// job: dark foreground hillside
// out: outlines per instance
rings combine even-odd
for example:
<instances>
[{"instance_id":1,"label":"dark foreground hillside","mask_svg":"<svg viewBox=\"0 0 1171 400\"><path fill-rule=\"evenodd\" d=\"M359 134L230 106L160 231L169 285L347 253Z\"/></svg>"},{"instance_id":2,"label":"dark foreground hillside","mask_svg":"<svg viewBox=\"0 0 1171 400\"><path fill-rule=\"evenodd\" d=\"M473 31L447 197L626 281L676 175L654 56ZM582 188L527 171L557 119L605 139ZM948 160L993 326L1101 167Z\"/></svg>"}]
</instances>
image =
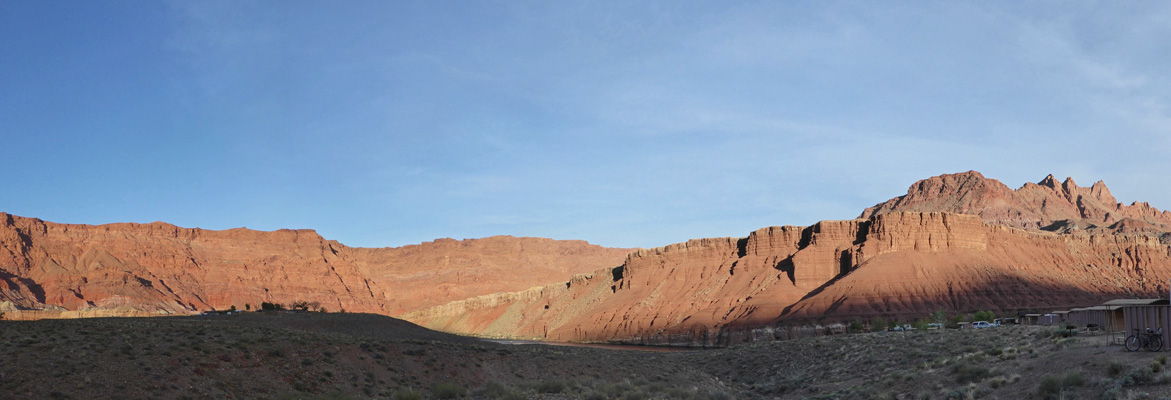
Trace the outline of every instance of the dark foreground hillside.
<instances>
[{"instance_id":1,"label":"dark foreground hillside","mask_svg":"<svg viewBox=\"0 0 1171 400\"><path fill-rule=\"evenodd\" d=\"M689 352L649 352L538 345L503 345L430 331L389 317L360 314L248 314L199 317L48 320L24 322L0 321L0 399L99 398L347 399L351 398L618 399L722 399L745 398L826 399L1047 398L1108 399L1171 398L1171 370L1167 370L1167 353L1127 353L1098 334L1065 338L1046 327L1005 327L974 331L942 331L857 334L752 344L725 349Z\"/></svg>"}]
</instances>

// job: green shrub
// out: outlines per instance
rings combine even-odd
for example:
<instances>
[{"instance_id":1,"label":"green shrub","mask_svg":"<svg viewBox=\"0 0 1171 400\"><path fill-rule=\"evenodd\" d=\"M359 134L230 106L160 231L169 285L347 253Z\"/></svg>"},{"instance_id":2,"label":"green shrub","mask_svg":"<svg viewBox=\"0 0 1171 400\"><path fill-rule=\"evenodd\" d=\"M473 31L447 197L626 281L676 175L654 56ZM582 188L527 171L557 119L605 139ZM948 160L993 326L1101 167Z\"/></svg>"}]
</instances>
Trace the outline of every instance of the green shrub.
<instances>
[{"instance_id":1,"label":"green shrub","mask_svg":"<svg viewBox=\"0 0 1171 400\"><path fill-rule=\"evenodd\" d=\"M857 333L861 332L864 328L863 322L859 319L855 319L849 323L848 328L849 333Z\"/></svg>"},{"instance_id":2,"label":"green shrub","mask_svg":"<svg viewBox=\"0 0 1171 400\"><path fill-rule=\"evenodd\" d=\"M992 375L990 370L988 368L963 362L952 365L951 371L956 377L957 383L963 384L980 382Z\"/></svg>"},{"instance_id":3,"label":"green shrub","mask_svg":"<svg viewBox=\"0 0 1171 400\"><path fill-rule=\"evenodd\" d=\"M1107 372L1108 376L1113 377L1117 377L1124 371L1125 367L1122 363L1114 361L1110 363L1107 367Z\"/></svg>"},{"instance_id":4,"label":"green shrub","mask_svg":"<svg viewBox=\"0 0 1171 400\"><path fill-rule=\"evenodd\" d=\"M452 399L461 398L466 395L466 391L463 387L453 383L436 383L431 387L432 395L439 399Z\"/></svg>"},{"instance_id":5,"label":"green shrub","mask_svg":"<svg viewBox=\"0 0 1171 400\"><path fill-rule=\"evenodd\" d=\"M1074 387L1083 386L1086 382L1081 370L1074 370L1069 372L1063 377L1061 382L1063 387Z\"/></svg>"},{"instance_id":6,"label":"green shrub","mask_svg":"<svg viewBox=\"0 0 1171 400\"><path fill-rule=\"evenodd\" d=\"M1062 382L1060 378L1052 375L1046 375L1039 381L1038 394L1042 399L1059 399L1062 389Z\"/></svg>"},{"instance_id":7,"label":"green shrub","mask_svg":"<svg viewBox=\"0 0 1171 400\"><path fill-rule=\"evenodd\" d=\"M422 400L423 398L421 393L412 389L404 389L395 392L393 398L396 400Z\"/></svg>"},{"instance_id":8,"label":"green shrub","mask_svg":"<svg viewBox=\"0 0 1171 400\"><path fill-rule=\"evenodd\" d=\"M485 384L487 385L479 391L482 396L492 399L504 399L514 395L515 393L509 388L500 382L494 381L490 381Z\"/></svg>"},{"instance_id":9,"label":"green shrub","mask_svg":"<svg viewBox=\"0 0 1171 400\"><path fill-rule=\"evenodd\" d=\"M992 322L995 318L995 314L990 311L979 311L974 314L973 317L975 321L985 321Z\"/></svg>"},{"instance_id":10,"label":"green shrub","mask_svg":"<svg viewBox=\"0 0 1171 400\"><path fill-rule=\"evenodd\" d=\"M640 390L629 392L623 395L622 400L646 400L650 398L649 394Z\"/></svg>"},{"instance_id":11,"label":"green shrub","mask_svg":"<svg viewBox=\"0 0 1171 400\"><path fill-rule=\"evenodd\" d=\"M1129 378L1133 383L1131 384L1137 385L1149 383L1153 380L1153 371L1149 368L1145 367L1142 367L1131 370L1127 375L1126 378Z\"/></svg>"},{"instance_id":12,"label":"green shrub","mask_svg":"<svg viewBox=\"0 0 1171 400\"><path fill-rule=\"evenodd\" d=\"M1120 398L1122 389L1118 386L1115 386L1108 388L1104 391L1100 397L1103 400L1115 400Z\"/></svg>"},{"instance_id":13,"label":"green shrub","mask_svg":"<svg viewBox=\"0 0 1171 400\"><path fill-rule=\"evenodd\" d=\"M1007 347L1002 350L999 356L1000 360L1009 360L1016 359L1019 352L1017 348L1011 347Z\"/></svg>"},{"instance_id":14,"label":"green shrub","mask_svg":"<svg viewBox=\"0 0 1171 400\"><path fill-rule=\"evenodd\" d=\"M559 380L546 380L540 382L535 386L535 390L539 393L546 393L550 394L561 393L566 391L568 386L565 381Z\"/></svg>"}]
</instances>

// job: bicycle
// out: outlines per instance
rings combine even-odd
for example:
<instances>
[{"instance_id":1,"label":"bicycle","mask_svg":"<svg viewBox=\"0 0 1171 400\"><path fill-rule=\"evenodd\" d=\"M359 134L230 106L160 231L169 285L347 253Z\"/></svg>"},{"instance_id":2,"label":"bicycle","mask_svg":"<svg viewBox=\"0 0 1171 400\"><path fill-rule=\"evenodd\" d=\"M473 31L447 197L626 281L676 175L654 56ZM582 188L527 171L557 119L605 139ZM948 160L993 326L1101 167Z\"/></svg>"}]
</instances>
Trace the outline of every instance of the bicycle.
<instances>
[{"instance_id":1,"label":"bicycle","mask_svg":"<svg viewBox=\"0 0 1171 400\"><path fill-rule=\"evenodd\" d=\"M1146 327L1146 333L1139 333L1139 329L1134 329L1135 334L1127 337L1125 343L1125 348L1129 351L1136 351L1145 346L1151 352L1160 351L1163 345L1162 332L1162 326L1157 331Z\"/></svg>"}]
</instances>

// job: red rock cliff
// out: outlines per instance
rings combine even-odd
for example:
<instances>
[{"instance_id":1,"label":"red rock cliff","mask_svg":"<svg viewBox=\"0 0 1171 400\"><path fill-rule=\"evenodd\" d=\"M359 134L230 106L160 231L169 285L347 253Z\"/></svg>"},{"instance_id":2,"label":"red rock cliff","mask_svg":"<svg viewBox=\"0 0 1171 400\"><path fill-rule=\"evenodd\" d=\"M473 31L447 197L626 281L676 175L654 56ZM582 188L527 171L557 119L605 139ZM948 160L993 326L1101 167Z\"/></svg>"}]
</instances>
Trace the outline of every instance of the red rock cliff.
<instances>
[{"instance_id":1,"label":"red rock cliff","mask_svg":"<svg viewBox=\"0 0 1171 400\"><path fill-rule=\"evenodd\" d=\"M942 175L919 181L910 187L907 194L865 209L860 218L891 212L945 212L977 215L989 223L1027 229L1038 229L1067 232L1071 230L1088 229L1124 233L1144 232L1155 233L1171 231L1171 211L1159 211L1148 204L1137 202L1127 205L1117 202L1103 181L1099 181L1088 188L1080 187L1069 177L1059 184L1051 174L1036 184L1028 183L1013 191L999 181L986 178L976 171Z\"/></svg>"},{"instance_id":2,"label":"red rock cliff","mask_svg":"<svg viewBox=\"0 0 1171 400\"><path fill-rule=\"evenodd\" d=\"M1171 273L1171 235L1160 231L1165 213L1145 206L1116 206L1098 215L1109 194L1102 183L1084 191L1069 181L1059 189L1047 181L1013 191L974 172L933 178L917 183L907 195L866 211L862 220L821 222L809 227L773 227L757 230L745 238L704 239L631 253L621 268L599 270L566 282L519 293L490 295L411 313L406 318L433 328L456 332L560 340L705 344L726 343L795 323L844 321L859 317L918 318L940 309L954 311L1044 309L1091 305L1116 296L1165 296ZM1145 229L1130 234L1116 229L1067 229L1058 233L1042 230L1058 218L1108 222L1108 215L1143 220ZM1017 197L1041 199L1038 205ZM940 207L950 212L923 212ZM897 211L917 207L916 212Z\"/></svg>"},{"instance_id":3,"label":"red rock cliff","mask_svg":"<svg viewBox=\"0 0 1171 400\"><path fill-rule=\"evenodd\" d=\"M528 288L607 265L618 265L629 250L604 248L581 241L556 241L552 239L500 237L458 241L449 239L398 248L352 248L324 239L312 230L284 230L265 232L242 229L218 231L182 228L162 223L140 224L78 225L58 224L0 213L0 307L7 309L89 310L100 316L123 313L190 313L198 310L255 307L264 302L288 304L294 301L316 302L327 309L395 314L483 294Z\"/></svg>"}]
</instances>

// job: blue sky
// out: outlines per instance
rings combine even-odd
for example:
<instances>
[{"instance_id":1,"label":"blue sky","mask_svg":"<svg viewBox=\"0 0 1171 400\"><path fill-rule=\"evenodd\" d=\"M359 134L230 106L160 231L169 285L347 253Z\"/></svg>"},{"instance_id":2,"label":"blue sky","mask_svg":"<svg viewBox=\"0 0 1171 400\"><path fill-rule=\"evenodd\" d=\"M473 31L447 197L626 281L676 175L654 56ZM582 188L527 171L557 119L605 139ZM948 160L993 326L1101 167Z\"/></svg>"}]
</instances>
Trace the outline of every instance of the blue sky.
<instances>
[{"instance_id":1,"label":"blue sky","mask_svg":"<svg viewBox=\"0 0 1171 400\"><path fill-rule=\"evenodd\" d=\"M901 194L918 178L975 169L1014 188L1052 173L1086 185L1104 179L1121 202L1146 201L1162 209L1171 207L1171 5L1165 2L763 2L605 1L346 2L258 1L252 2L0 1L0 211L62 223L167 222L186 227L274 229L306 227L351 246L400 246L444 237L473 238L500 234L580 239L607 246L654 247L699 237L742 236L759 227L854 218L863 208Z\"/></svg>"}]
</instances>

